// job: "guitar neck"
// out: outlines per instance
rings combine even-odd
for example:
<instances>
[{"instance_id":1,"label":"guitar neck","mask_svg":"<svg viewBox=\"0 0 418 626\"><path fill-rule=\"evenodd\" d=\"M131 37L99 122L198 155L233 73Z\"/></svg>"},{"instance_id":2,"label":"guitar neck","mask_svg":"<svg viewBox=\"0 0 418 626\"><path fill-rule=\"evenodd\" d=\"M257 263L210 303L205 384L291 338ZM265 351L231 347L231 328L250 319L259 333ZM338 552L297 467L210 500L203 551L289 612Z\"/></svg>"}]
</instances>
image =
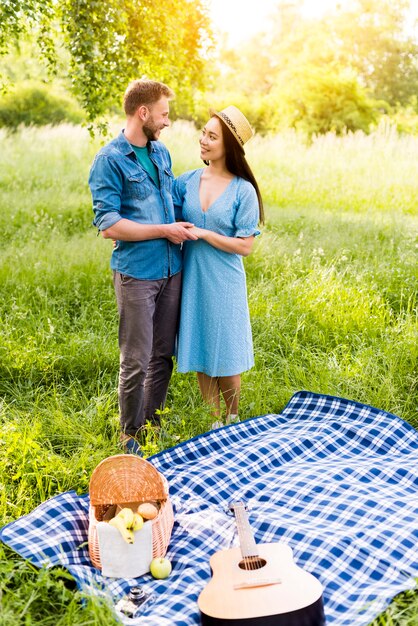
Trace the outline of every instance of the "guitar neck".
<instances>
[{"instance_id":1,"label":"guitar neck","mask_svg":"<svg viewBox=\"0 0 418 626\"><path fill-rule=\"evenodd\" d=\"M258 550L249 522L247 513L244 505L241 504L231 505L236 518L236 522L240 544L241 553L244 558L249 557L258 557Z\"/></svg>"}]
</instances>

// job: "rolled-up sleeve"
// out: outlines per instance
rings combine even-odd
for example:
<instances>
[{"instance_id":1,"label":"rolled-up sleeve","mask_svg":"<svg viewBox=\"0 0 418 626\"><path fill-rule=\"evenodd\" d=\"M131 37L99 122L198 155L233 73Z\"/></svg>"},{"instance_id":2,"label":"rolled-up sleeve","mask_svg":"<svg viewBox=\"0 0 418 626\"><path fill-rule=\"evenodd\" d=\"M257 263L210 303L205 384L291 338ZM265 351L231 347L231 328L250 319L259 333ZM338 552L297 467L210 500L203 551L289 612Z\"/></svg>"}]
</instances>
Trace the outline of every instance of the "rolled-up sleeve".
<instances>
[{"instance_id":1,"label":"rolled-up sleeve","mask_svg":"<svg viewBox=\"0 0 418 626\"><path fill-rule=\"evenodd\" d=\"M259 218L259 205L257 195L255 189L252 184L247 181L242 181L238 192L237 203L237 207L235 215L235 232L234 236L244 238L261 234L257 227Z\"/></svg>"},{"instance_id":2,"label":"rolled-up sleeve","mask_svg":"<svg viewBox=\"0 0 418 626\"><path fill-rule=\"evenodd\" d=\"M89 185L92 196L94 216L93 224L101 231L105 230L113 225L121 219L121 207L122 187L123 185L121 173L111 159L104 155L96 155L96 157L91 168L89 178Z\"/></svg>"}]
</instances>

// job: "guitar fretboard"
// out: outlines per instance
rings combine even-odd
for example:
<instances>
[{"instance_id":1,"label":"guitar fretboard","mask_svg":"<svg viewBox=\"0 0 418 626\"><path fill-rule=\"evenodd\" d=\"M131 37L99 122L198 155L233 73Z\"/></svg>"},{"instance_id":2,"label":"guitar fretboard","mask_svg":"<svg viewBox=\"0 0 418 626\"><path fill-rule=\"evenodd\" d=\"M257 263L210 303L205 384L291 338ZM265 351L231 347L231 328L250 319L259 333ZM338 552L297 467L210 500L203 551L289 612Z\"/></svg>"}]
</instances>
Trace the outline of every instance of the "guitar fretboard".
<instances>
[{"instance_id":1,"label":"guitar fretboard","mask_svg":"<svg viewBox=\"0 0 418 626\"><path fill-rule=\"evenodd\" d=\"M234 504L232 507L235 514L238 533L240 541L240 546L242 555L244 558L253 557L258 557L258 552L256 543L249 523L247 513L243 504Z\"/></svg>"}]
</instances>

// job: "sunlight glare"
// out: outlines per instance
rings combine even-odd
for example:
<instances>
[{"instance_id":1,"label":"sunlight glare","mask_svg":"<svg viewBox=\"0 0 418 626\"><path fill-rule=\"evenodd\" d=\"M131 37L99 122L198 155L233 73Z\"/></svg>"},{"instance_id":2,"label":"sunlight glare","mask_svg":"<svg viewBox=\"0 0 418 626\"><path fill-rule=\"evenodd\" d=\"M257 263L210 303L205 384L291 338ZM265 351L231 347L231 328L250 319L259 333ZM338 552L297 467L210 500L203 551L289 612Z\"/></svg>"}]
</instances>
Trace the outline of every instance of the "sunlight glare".
<instances>
[{"instance_id":1,"label":"sunlight glare","mask_svg":"<svg viewBox=\"0 0 418 626\"><path fill-rule=\"evenodd\" d=\"M275 7L278 3L277 0L257 0L256 4L240 0L208 0L208 4L215 29L221 33L225 33L228 39L228 43L233 46L238 44L244 40L248 39L265 29L268 22L269 15L274 11ZM304 0L304 15L311 17L320 16L325 12L334 8L338 5L342 5L342 0Z\"/></svg>"}]
</instances>

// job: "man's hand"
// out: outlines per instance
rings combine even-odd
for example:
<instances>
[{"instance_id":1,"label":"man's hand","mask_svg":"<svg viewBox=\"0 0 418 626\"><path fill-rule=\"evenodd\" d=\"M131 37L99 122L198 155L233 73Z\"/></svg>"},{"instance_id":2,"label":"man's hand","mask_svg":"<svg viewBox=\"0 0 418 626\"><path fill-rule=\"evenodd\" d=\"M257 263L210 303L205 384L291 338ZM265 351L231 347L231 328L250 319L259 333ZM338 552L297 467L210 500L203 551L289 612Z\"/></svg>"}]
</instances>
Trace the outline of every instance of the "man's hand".
<instances>
[{"instance_id":1,"label":"man's hand","mask_svg":"<svg viewBox=\"0 0 418 626\"><path fill-rule=\"evenodd\" d=\"M197 240L198 236L193 233L193 224L189 222L176 222L169 224L165 225L166 232L165 237L171 242L175 244L181 243L187 240Z\"/></svg>"},{"instance_id":2,"label":"man's hand","mask_svg":"<svg viewBox=\"0 0 418 626\"><path fill-rule=\"evenodd\" d=\"M178 245L186 240L195 240L199 238L192 232L193 224L189 222L178 222L167 224L143 224L124 218L122 218L112 226L102 231L102 236L106 239L110 239L122 241L141 241L165 238Z\"/></svg>"}]
</instances>

